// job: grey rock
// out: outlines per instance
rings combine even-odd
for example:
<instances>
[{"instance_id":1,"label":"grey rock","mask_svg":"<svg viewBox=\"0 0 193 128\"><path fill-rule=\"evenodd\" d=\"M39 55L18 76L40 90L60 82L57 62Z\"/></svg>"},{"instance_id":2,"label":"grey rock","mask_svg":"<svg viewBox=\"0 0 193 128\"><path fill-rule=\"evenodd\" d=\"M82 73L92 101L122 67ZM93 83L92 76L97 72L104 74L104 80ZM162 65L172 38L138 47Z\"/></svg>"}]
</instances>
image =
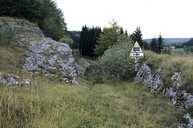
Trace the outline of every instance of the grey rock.
<instances>
[{"instance_id":1,"label":"grey rock","mask_svg":"<svg viewBox=\"0 0 193 128\"><path fill-rule=\"evenodd\" d=\"M40 71L49 75L57 74L63 80L67 82L76 83L75 80L75 79L79 74L79 70L75 61L75 60L72 55L72 51L70 47L66 44L58 42L55 41L50 38L45 38L38 42L33 42L29 48L29 50L25 59L25 61L23 67L25 69L32 72L40 72Z\"/></svg>"},{"instance_id":2,"label":"grey rock","mask_svg":"<svg viewBox=\"0 0 193 128\"><path fill-rule=\"evenodd\" d=\"M154 92L159 91L163 86L163 82L161 78L160 71L161 70L159 70L154 73L152 73L151 68L146 64L142 64L138 71L136 76L135 79L136 81L143 82L145 86L149 87L150 89L151 87L151 91Z\"/></svg>"},{"instance_id":3,"label":"grey rock","mask_svg":"<svg viewBox=\"0 0 193 128\"><path fill-rule=\"evenodd\" d=\"M171 78L172 83L172 87L178 89L182 84L182 73L180 72L175 72Z\"/></svg>"},{"instance_id":4,"label":"grey rock","mask_svg":"<svg viewBox=\"0 0 193 128\"><path fill-rule=\"evenodd\" d=\"M13 74L1 74L0 72L0 85L13 86L30 86L32 83L30 79L24 79L20 77Z\"/></svg>"},{"instance_id":5,"label":"grey rock","mask_svg":"<svg viewBox=\"0 0 193 128\"><path fill-rule=\"evenodd\" d=\"M169 97L173 105L174 104L175 105L177 101L177 93L178 92L174 91L175 90L171 87L167 88L166 87L165 96Z\"/></svg>"},{"instance_id":6,"label":"grey rock","mask_svg":"<svg viewBox=\"0 0 193 128\"><path fill-rule=\"evenodd\" d=\"M14 37L18 46L25 47L29 45L29 42L33 41L37 40L36 41L40 40L45 37L44 36L42 32L38 26L34 24L29 22L29 21L22 19L18 19L7 17L0 17L0 31L1 31L9 29L14 32Z\"/></svg>"},{"instance_id":7,"label":"grey rock","mask_svg":"<svg viewBox=\"0 0 193 128\"><path fill-rule=\"evenodd\" d=\"M193 128L193 119L192 119L190 114L188 112L185 116L184 114L184 119L186 120L186 124L184 125L185 127L183 128Z\"/></svg>"},{"instance_id":8,"label":"grey rock","mask_svg":"<svg viewBox=\"0 0 193 128\"><path fill-rule=\"evenodd\" d=\"M183 95L184 97L184 101L185 99L184 103L186 108L193 107L193 95L189 94L191 93L186 93L186 91Z\"/></svg>"}]
</instances>

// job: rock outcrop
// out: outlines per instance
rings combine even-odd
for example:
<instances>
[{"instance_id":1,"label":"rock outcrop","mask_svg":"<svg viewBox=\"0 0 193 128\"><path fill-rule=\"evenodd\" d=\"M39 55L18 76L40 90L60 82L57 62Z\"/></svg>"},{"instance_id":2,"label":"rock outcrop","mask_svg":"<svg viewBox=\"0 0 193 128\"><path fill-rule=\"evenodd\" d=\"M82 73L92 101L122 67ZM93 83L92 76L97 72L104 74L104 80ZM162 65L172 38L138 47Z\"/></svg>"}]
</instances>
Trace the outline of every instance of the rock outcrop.
<instances>
[{"instance_id":1,"label":"rock outcrop","mask_svg":"<svg viewBox=\"0 0 193 128\"><path fill-rule=\"evenodd\" d=\"M163 81L160 74L161 70L160 69L157 71L153 72L150 67L146 64L142 64L138 70L137 73L135 80L140 82L144 83L145 86L151 89L151 92L161 92L159 91L163 90L165 96L169 97L173 105L175 105L175 107L179 109L183 109L184 111L191 110L193 109L193 95L189 93L188 94L186 90L183 90L180 88L182 85L183 84L182 79L183 79L182 74L181 72L176 72L172 75L171 80L171 86L166 88L164 86ZM178 126L178 128L193 128L193 119L191 118L191 114L190 114L187 112L184 117L182 117L185 121Z\"/></svg>"},{"instance_id":2,"label":"rock outcrop","mask_svg":"<svg viewBox=\"0 0 193 128\"><path fill-rule=\"evenodd\" d=\"M45 37L44 36L42 32L38 26L34 24L29 22L29 21L22 19L18 19L6 17L0 17L0 29L1 31L5 31L9 29L10 30L13 32L15 37L14 37L16 42L18 46L23 47L27 47L29 44L29 42L34 41L38 41Z\"/></svg>"},{"instance_id":3,"label":"rock outcrop","mask_svg":"<svg viewBox=\"0 0 193 128\"><path fill-rule=\"evenodd\" d=\"M21 19L17 19L11 18L4 17L0 18L0 29L1 31L10 29L14 32L17 45L18 46L26 49L26 54L24 60L23 68L28 71L33 72L40 72L50 77L55 76L59 77L62 80L69 83L77 84L77 83L76 79L79 74L79 67L76 63L75 60L72 55L72 51L70 47L67 44L58 42L55 41L50 38L46 38L38 26L25 20Z\"/></svg>"},{"instance_id":4,"label":"rock outcrop","mask_svg":"<svg viewBox=\"0 0 193 128\"><path fill-rule=\"evenodd\" d=\"M158 70L156 72L152 72L151 68L146 64L142 64L139 68L139 69L135 78L136 82L137 81L143 82L145 86L150 88L152 92L155 92L161 90L163 87L163 82L161 78L160 73L162 71Z\"/></svg>"},{"instance_id":5,"label":"rock outcrop","mask_svg":"<svg viewBox=\"0 0 193 128\"><path fill-rule=\"evenodd\" d=\"M0 72L0 85L15 86L30 86L32 83L33 82L29 79L25 79L20 77L13 74L1 74Z\"/></svg>"},{"instance_id":6,"label":"rock outcrop","mask_svg":"<svg viewBox=\"0 0 193 128\"><path fill-rule=\"evenodd\" d=\"M38 42L33 42L29 48L29 51L27 52L23 67L25 69L32 72L41 72L49 76L57 75L58 76L63 80L67 82L77 83L73 80L78 76L79 72L78 66L75 61L75 60L72 55L72 51L70 47L66 44L57 42L49 38L44 38L44 39Z\"/></svg>"}]
</instances>

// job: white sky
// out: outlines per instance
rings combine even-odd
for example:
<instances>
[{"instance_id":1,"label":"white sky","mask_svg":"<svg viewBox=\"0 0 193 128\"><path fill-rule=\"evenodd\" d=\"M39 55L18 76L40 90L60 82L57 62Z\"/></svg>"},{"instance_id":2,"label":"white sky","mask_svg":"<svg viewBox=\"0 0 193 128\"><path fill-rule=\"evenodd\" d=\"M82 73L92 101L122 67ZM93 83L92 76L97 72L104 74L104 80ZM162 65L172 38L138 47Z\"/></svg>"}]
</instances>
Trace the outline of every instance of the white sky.
<instances>
[{"instance_id":1,"label":"white sky","mask_svg":"<svg viewBox=\"0 0 193 128\"><path fill-rule=\"evenodd\" d=\"M193 37L193 0L55 0L57 3L59 8L61 8L64 14L65 20L67 24L68 30L81 30L82 25L95 26L102 26L100 27L108 26L109 21L114 19L119 22L117 23L121 26L129 32L127 33L131 33L137 28L135 27L140 26L142 30L144 38L148 38L157 37L161 33L163 37Z\"/></svg>"}]
</instances>

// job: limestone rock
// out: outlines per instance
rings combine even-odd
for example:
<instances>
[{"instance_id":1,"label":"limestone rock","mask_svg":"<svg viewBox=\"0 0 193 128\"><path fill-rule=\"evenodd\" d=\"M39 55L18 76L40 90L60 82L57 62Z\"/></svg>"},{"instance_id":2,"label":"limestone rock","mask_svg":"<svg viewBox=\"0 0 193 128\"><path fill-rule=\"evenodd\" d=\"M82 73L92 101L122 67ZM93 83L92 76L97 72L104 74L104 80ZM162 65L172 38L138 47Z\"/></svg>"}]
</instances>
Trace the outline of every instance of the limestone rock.
<instances>
[{"instance_id":1,"label":"limestone rock","mask_svg":"<svg viewBox=\"0 0 193 128\"><path fill-rule=\"evenodd\" d=\"M44 74L49 77L52 77L59 76L61 80L71 83L78 84L75 80L76 78L80 73L79 67L76 63L74 58L72 55L72 51L70 47L67 44L63 43L57 42L49 38L45 38L44 34L43 33L38 26L26 20L22 19L18 19L6 17L1 17L0 20L0 31L3 31L9 29L13 31L14 33L15 38L17 46L21 47L26 49L26 52L24 60L23 68L31 72L39 72ZM27 84L27 81L23 82ZM14 79L12 82L14 83Z\"/></svg>"},{"instance_id":2,"label":"limestone rock","mask_svg":"<svg viewBox=\"0 0 193 128\"><path fill-rule=\"evenodd\" d=\"M76 78L79 74L79 70L74 58L73 58L71 49L67 44L58 42L55 41L50 38L45 38L40 41L31 43L31 46L29 47L29 51L26 55L25 61L23 67L25 69L32 72L43 72L44 74L51 75L56 75L60 77L63 80L67 82L76 83L75 80L75 76Z\"/></svg>"},{"instance_id":3,"label":"limestone rock","mask_svg":"<svg viewBox=\"0 0 193 128\"><path fill-rule=\"evenodd\" d=\"M162 88L163 84L163 82L160 75L160 70L159 70L154 73L152 72L150 67L146 64L142 64L138 71L136 76L135 79L137 81L143 82L145 86L149 87L150 89L151 87L151 91L155 92L160 90Z\"/></svg>"},{"instance_id":4,"label":"limestone rock","mask_svg":"<svg viewBox=\"0 0 193 128\"><path fill-rule=\"evenodd\" d=\"M193 128L193 119L192 119L190 114L188 112L184 117L185 121L186 119L186 124L184 124L184 128Z\"/></svg>"},{"instance_id":5,"label":"limestone rock","mask_svg":"<svg viewBox=\"0 0 193 128\"><path fill-rule=\"evenodd\" d=\"M182 73L180 72L175 72L171 78L172 82L172 87L178 89L182 84Z\"/></svg>"},{"instance_id":6,"label":"limestone rock","mask_svg":"<svg viewBox=\"0 0 193 128\"><path fill-rule=\"evenodd\" d=\"M0 72L0 85L15 86L30 86L32 83L30 79L25 79L20 77L13 74L1 74Z\"/></svg>"},{"instance_id":7,"label":"limestone rock","mask_svg":"<svg viewBox=\"0 0 193 128\"><path fill-rule=\"evenodd\" d=\"M0 17L0 30L2 31L7 29L11 29L14 33L16 42L18 46L23 47L24 47L28 46L31 41L36 41L40 40L45 37L44 36L42 32L38 26L34 24L29 22L29 21L22 19L18 19L7 17Z\"/></svg>"}]
</instances>

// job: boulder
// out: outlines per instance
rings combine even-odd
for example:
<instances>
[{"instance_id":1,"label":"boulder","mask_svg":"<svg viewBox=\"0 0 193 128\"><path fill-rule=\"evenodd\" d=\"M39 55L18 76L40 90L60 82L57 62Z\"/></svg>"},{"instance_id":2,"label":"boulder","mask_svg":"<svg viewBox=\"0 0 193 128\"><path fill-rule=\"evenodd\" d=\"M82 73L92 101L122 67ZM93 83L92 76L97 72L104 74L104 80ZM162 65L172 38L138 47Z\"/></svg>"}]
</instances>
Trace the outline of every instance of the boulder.
<instances>
[{"instance_id":1,"label":"boulder","mask_svg":"<svg viewBox=\"0 0 193 128\"><path fill-rule=\"evenodd\" d=\"M155 72L154 73L152 72L150 67L146 64L142 64L138 70L137 74L135 78L136 81L143 82L145 86L149 87L153 93L154 92L161 91L159 90L163 87L163 83L160 73L162 71L158 70Z\"/></svg>"},{"instance_id":2,"label":"boulder","mask_svg":"<svg viewBox=\"0 0 193 128\"><path fill-rule=\"evenodd\" d=\"M185 116L184 114L184 118L186 122L184 125L184 128L193 128L193 119L192 119L190 114L188 112Z\"/></svg>"},{"instance_id":3,"label":"boulder","mask_svg":"<svg viewBox=\"0 0 193 128\"><path fill-rule=\"evenodd\" d=\"M75 61L74 57L72 55L72 51L70 47L67 44L58 42L55 41L50 38L45 38L40 41L31 43L31 46L27 49L29 49L26 55L23 67L25 69L28 71L35 72L41 72L47 75L47 76L51 76L55 75L61 79L69 83L69 82L74 83L78 83L76 82L75 82L75 78L79 75L79 71L78 66Z\"/></svg>"}]
</instances>

